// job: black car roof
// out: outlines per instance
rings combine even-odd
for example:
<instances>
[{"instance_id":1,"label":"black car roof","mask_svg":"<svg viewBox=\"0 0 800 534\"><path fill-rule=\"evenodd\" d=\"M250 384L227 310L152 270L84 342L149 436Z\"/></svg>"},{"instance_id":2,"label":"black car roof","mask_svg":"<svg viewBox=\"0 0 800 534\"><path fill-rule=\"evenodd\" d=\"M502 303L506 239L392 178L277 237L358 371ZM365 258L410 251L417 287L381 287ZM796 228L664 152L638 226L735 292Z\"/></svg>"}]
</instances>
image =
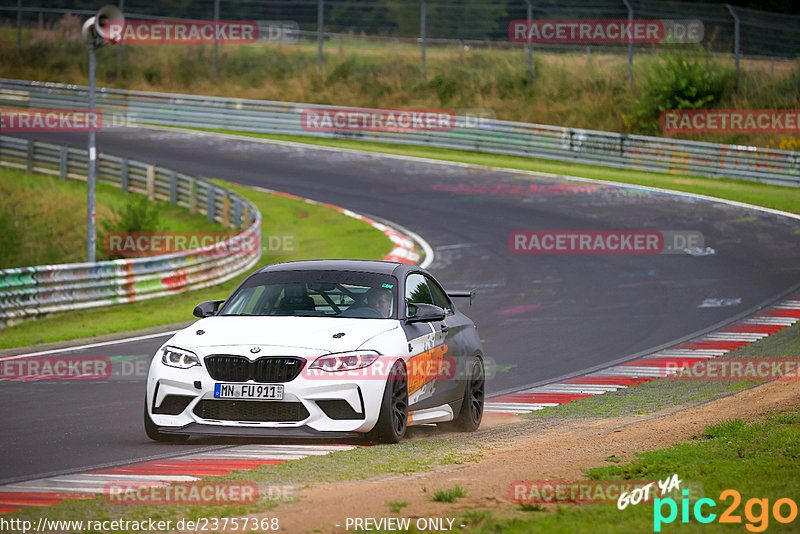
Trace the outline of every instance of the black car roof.
<instances>
[{"instance_id":1,"label":"black car roof","mask_svg":"<svg viewBox=\"0 0 800 534\"><path fill-rule=\"evenodd\" d=\"M394 262L370 260L342 259L323 259L319 260L304 260L272 264L259 269L256 273L268 272L287 271L310 270L349 271L378 273L398 276L399 274L413 270L421 270L418 265Z\"/></svg>"}]
</instances>

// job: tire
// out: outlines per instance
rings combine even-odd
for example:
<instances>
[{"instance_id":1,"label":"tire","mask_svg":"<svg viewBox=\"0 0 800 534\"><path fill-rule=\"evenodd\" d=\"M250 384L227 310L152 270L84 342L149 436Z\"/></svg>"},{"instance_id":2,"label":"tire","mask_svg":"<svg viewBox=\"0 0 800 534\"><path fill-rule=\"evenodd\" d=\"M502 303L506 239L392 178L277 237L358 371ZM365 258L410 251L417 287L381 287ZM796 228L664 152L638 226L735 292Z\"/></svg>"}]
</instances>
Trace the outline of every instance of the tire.
<instances>
[{"instance_id":1,"label":"tire","mask_svg":"<svg viewBox=\"0 0 800 534\"><path fill-rule=\"evenodd\" d=\"M453 421L441 424L442 428L451 431L472 432L478 429L481 423L484 409L485 385L485 376L484 367L481 359L474 356L468 366L469 371L468 378L459 414Z\"/></svg>"},{"instance_id":2,"label":"tire","mask_svg":"<svg viewBox=\"0 0 800 534\"><path fill-rule=\"evenodd\" d=\"M159 431L157 425L153 422L148 413L146 401L145 400L144 411L144 426L147 437L158 442L182 442L188 440L189 436L180 434L166 434Z\"/></svg>"},{"instance_id":3,"label":"tire","mask_svg":"<svg viewBox=\"0 0 800 534\"><path fill-rule=\"evenodd\" d=\"M369 441L384 443L397 443L403 438L406 432L408 419L408 390L406 372L403 362L398 361L393 366L388 376L382 400L379 418L375 426L366 436Z\"/></svg>"}]
</instances>

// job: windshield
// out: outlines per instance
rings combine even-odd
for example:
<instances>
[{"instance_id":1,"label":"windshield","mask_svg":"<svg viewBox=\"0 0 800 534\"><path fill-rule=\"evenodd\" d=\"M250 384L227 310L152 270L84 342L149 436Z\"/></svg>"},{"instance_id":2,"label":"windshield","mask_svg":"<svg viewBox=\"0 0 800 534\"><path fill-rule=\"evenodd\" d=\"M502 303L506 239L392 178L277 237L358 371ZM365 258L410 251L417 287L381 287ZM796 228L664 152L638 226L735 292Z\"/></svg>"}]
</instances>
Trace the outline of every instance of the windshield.
<instances>
[{"instance_id":1,"label":"windshield","mask_svg":"<svg viewBox=\"0 0 800 534\"><path fill-rule=\"evenodd\" d=\"M391 276L381 274L344 271L285 271L261 273L251 276L228 300L217 315L280 316L316 316L382 319L387 318L396 318L396 301L397 279Z\"/></svg>"}]
</instances>

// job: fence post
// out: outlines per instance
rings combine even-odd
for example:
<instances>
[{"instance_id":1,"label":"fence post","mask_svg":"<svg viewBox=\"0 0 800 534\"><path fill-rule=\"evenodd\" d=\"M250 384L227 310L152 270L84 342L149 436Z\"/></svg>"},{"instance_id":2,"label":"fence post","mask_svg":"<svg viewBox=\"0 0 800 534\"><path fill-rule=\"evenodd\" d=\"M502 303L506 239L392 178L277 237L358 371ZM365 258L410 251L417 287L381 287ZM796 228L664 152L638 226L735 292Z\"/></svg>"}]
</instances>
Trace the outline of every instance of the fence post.
<instances>
[{"instance_id":1,"label":"fence post","mask_svg":"<svg viewBox=\"0 0 800 534\"><path fill-rule=\"evenodd\" d=\"M734 45L735 67L735 91L738 92L740 75L740 20L733 8L730 4L725 4L726 7L734 20Z\"/></svg>"},{"instance_id":2,"label":"fence post","mask_svg":"<svg viewBox=\"0 0 800 534\"><path fill-rule=\"evenodd\" d=\"M21 56L21 44L22 22L22 0L18 0L17 5L17 54Z\"/></svg>"},{"instance_id":3,"label":"fence post","mask_svg":"<svg viewBox=\"0 0 800 534\"><path fill-rule=\"evenodd\" d=\"M172 170L170 174L170 205L177 205L177 171Z\"/></svg>"},{"instance_id":4,"label":"fence post","mask_svg":"<svg viewBox=\"0 0 800 534\"><path fill-rule=\"evenodd\" d=\"M628 83L629 87L632 86L633 80L633 73L632 69L633 63L633 33L629 30L628 49ZM631 27L633 22L634 14L633 9L631 5L628 0L622 0L628 10L628 19L629 27Z\"/></svg>"},{"instance_id":5,"label":"fence post","mask_svg":"<svg viewBox=\"0 0 800 534\"><path fill-rule=\"evenodd\" d=\"M27 144L26 170L26 174L32 174L33 172L34 161L35 139L28 139Z\"/></svg>"},{"instance_id":6,"label":"fence post","mask_svg":"<svg viewBox=\"0 0 800 534\"><path fill-rule=\"evenodd\" d=\"M324 33L323 29L324 25L324 0L318 0L317 25L317 44L318 66L318 70L321 71L323 64L323 47Z\"/></svg>"},{"instance_id":7,"label":"fence post","mask_svg":"<svg viewBox=\"0 0 800 534\"><path fill-rule=\"evenodd\" d=\"M242 217L242 227L245 229L249 228L250 224L250 210L249 205L245 204Z\"/></svg>"},{"instance_id":8,"label":"fence post","mask_svg":"<svg viewBox=\"0 0 800 534\"><path fill-rule=\"evenodd\" d=\"M207 184L208 189L207 192L207 220L213 223L215 219L214 214L215 216L215 186L209 182Z\"/></svg>"},{"instance_id":9,"label":"fence post","mask_svg":"<svg viewBox=\"0 0 800 534\"><path fill-rule=\"evenodd\" d=\"M213 17L215 25L215 35L213 51L213 72L214 76L217 76L218 70L218 47L217 30L217 26L219 22L220 10L220 4L219 0L214 0L213 11Z\"/></svg>"},{"instance_id":10,"label":"fence post","mask_svg":"<svg viewBox=\"0 0 800 534\"><path fill-rule=\"evenodd\" d=\"M587 46L587 69L591 68L591 46Z\"/></svg>"},{"instance_id":11,"label":"fence post","mask_svg":"<svg viewBox=\"0 0 800 534\"><path fill-rule=\"evenodd\" d=\"M533 77L532 62L532 41L528 40L526 48L527 58L527 68L528 80L532 81ZM530 0L526 0L527 8L527 19L529 24L533 17L532 6Z\"/></svg>"},{"instance_id":12,"label":"fence post","mask_svg":"<svg viewBox=\"0 0 800 534\"><path fill-rule=\"evenodd\" d=\"M122 158L120 165L120 176L121 190L124 192L128 192L129 188L128 163L128 159Z\"/></svg>"},{"instance_id":13,"label":"fence post","mask_svg":"<svg viewBox=\"0 0 800 534\"><path fill-rule=\"evenodd\" d=\"M117 45L118 52L117 57L117 77L121 76L122 63L123 59L123 45L121 41ZM122 12L124 12L124 0L118 0L118 9Z\"/></svg>"},{"instance_id":14,"label":"fence post","mask_svg":"<svg viewBox=\"0 0 800 534\"><path fill-rule=\"evenodd\" d=\"M420 69L423 76L425 75L426 67L426 0L421 0L420 25L421 51L421 64Z\"/></svg>"},{"instance_id":15,"label":"fence post","mask_svg":"<svg viewBox=\"0 0 800 534\"><path fill-rule=\"evenodd\" d=\"M60 151L59 178L66 181L68 172L67 163L68 149L65 145L60 148Z\"/></svg>"}]
</instances>

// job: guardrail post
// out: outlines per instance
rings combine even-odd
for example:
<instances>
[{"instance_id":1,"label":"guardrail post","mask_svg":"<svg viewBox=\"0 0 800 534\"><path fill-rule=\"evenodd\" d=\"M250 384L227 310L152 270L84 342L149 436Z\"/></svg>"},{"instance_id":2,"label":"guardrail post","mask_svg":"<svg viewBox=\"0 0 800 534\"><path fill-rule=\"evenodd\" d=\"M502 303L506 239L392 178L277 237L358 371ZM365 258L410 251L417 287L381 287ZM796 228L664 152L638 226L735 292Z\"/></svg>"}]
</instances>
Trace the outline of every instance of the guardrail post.
<instances>
[{"instance_id":1,"label":"guardrail post","mask_svg":"<svg viewBox=\"0 0 800 534\"><path fill-rule=\"evenodd\" d=\"M128 192L129 188L128 163L128 159L122 158L120 165L120 174L121 190L124 192Z\"/></svg>"},{"instance_id":2,"label":"guardrail post","mask_svg":"<svg viewBox=\"0 0 800 534\"><path fill-rule=\"evenodd\" d=\"M146 192L148 197L151 201L155 201L155 166L150 165L147 167L146 182Z\"/></svg>"},{"instance_id":3,"label":"guardrail post","mask_svg":"<svg viewBox=\"0 0 800 534\"><path fill-rule=\"evenodd\" d=\"M173 170L170 175L170 205L177 205L177 171Z\"/></svg>"},{"instance_id":4,"label":"guardrail post","mask_svg":"<svg viewBox=\"0 0 800 534\"><path fill-rule=\"evenodd\" d=\"M198 191L197 180L193 177L190 178L189 197L189 209L191 214L196 214L197 210L197 201Z\"/></svg>"},{"instance_id":5,"label":"guardrail post","mask_svg":"<svg viewBox=\"0 0 800 534\"><path fill-rule=\"evenodd\" d=\"M244 207L242 219L242 227L245 229L249 228L250 224L250 210L249 205L244 205Z\"/></svg>"},{"instance_id":6,"label":"guardrail post","mask_svg":"<svg viewBox=\"0 0 800 534\"><path fill-rule=\"evenodd\" d=\"M222 222L223 226L227 228L231 226L230 223L229 213L230 211L230 202L229 193L225 191L223 199Z\"/></svg>"},{"instance_id":7,"label":"guardrail post","mask_svg":"<svg viewBox=\"0 0 800 534\"><path fill-rule=\"evenodd\" d=\"M65 145L60 148L60 154L59 177L62 180L66 180L68 173L68 164L67 166L68 158L68 149Z\"/></svg>"},{"instance_id":8,"label":"guardrail post","mask_svg":"<svg viewBox=\"0 0 800 534\"><path fill-rule=\"evenodd\" d=\"M216 193L214 185L208 182L207 201L207 220L213 223L215 220L215 195Z\"/></svg>"},{"instance_id":9,"label":"guardrail post","mask_svg":"<svg viewBox=\"0 0 800 534\"><path fill-rule=\"evenodd\" d=\"M27 147L26 170L26 174L33 174L34 159L35 139L27 139Z\"/></svg>"},{"instance_id":10,"label":"guardrail post","mask_svg":"<svg viewBox=\"0 0 800 534\"><path fill-rule=\"evenodd\" d=\"M233 226L240 227L244 227L243 221L241 215L242 217L242 206L241 202L238 197L234 199L234 209Z\"/></svg>"}]
</instances>

